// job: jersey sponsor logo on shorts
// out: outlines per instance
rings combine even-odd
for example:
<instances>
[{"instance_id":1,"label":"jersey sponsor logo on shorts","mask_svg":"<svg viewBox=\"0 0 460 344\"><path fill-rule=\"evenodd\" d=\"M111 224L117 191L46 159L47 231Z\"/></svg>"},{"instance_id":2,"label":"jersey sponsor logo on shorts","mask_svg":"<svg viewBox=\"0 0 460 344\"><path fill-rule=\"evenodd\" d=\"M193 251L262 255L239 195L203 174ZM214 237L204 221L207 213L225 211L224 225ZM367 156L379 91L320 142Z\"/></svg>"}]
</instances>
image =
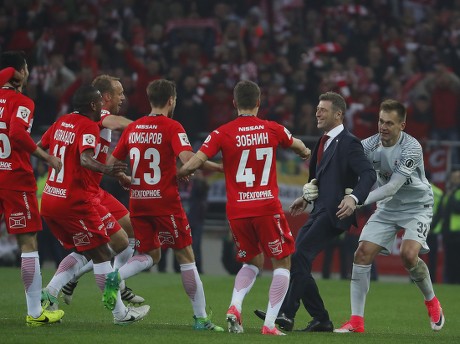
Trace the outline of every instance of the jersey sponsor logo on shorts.
<instances>
[{"instance_id":1,"label":"jersey sponsor logo on shorts","mask_svg":"<svg viewBox=\"0 0 460 344\"><path fill-rule=\"evenodd\" d=\"M9 221L9 227L12 228L25 228L26 226L26 220L25 216L10 216Z\"/></svg>"},{"instance_id":2,"label":"jersey sponsor logo on shorts","mask_svg":"<svg viewBox=\"0 0 460 344\"><path fill-rule=\"evenodd\" d=\"M179 133L178 135L182 146L190 146L190 142L189 141L186 133Z\"/></svg>"},{"instance_id":3,"label":"jersey sponsor logo on shorts","mask_svg":"<svg viewBox=\"0 0 460 344\"><path fill-rule=\"evenodd\" d=\"M167 244L165 245L172 245L176 243L172 234L168 232L159 232L158 234L158 238L161 245Z\"/></svg>"},{"instance_id":4,"label":"jersey sponsor logo on shorts","mask_svg":"<svg viewBox=\"0 0 460 344\"><path fill-rule=\"evenodd\" d=\"M75 246L77 247L82 246L86 246L90 244L90 240L88 234L86 233L78 233L73 236L73 241Z\"/></svg>"},{"instance_id":5,"label":"jersey sponsor logo on shorts","mask_svg":"<svg viewBox=\"0 0 460 344\"><path fill-rule=\"evenodd\" d=\"M16 116L17 117L23 120L27 123L29 122L29 119L31 112L28 108L23 106L19 106L18 109Z\"/></svg>"},{"instance_id":6,"label":"jersey sponsor logo on shorts","mask_svg":"<svg viewBox=\"0 0 460 344\"><path fill-rule=\"evenodd\" d=\"M92 147L95 147L96 145L96 139L94 135L90 134L84 134L82 143L84 146L88 145Z\"/></svg>"},{"instance_id":7,"label":"jersey sponsor logo on shorts","mask_svg":"<svg viewBox=\"0 0 460 344\"><path fill-rule=\"evenodd\" d=\"M270 250L273 255L278 255L282 253L282 244L278 238L276 241L270 242L269 241L268 246Z\"/></svg>"}]
</instances>

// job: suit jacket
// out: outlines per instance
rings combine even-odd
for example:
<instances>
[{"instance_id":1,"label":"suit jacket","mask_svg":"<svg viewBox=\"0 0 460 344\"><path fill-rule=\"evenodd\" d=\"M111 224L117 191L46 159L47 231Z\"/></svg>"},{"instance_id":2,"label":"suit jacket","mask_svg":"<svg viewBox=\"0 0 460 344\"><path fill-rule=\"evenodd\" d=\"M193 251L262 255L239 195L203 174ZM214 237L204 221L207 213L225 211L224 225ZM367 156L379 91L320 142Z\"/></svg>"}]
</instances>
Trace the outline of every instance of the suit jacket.
<instances>
[{"instance_id":1,"label":"suit jacket","mask_svg":"<svg viewBox=\"0 0 460 344\"><path fill-rule=\"evenodd\" d=\"M336 215L339 205L345 194L345 188L353 188L352 194L357 198L360 205L364 202L376 180L376 173L369 160L365 156L363 147L359 139L352 134L345 128L330 144L324 152L321 161L317 167L317 153L319 140L315 147L310 161L309 172L309 179L317 178L318 182L319 196L315 201L311 216L315 216L321 212L326 211L330 217L332 224L337 228L344 230L348 230L352 224L357 226L355 214L340 221Z\"/></svg>"}]
</instances>

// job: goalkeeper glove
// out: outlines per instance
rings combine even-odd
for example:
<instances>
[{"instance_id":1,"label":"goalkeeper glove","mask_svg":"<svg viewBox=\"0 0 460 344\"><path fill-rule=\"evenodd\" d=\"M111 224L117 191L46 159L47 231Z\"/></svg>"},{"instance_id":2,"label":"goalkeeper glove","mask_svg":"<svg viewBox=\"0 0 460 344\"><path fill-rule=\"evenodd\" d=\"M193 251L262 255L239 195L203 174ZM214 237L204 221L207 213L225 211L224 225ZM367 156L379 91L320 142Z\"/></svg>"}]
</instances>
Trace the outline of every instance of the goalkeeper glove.
<instances>
[{"instance_id":1,"label":"goalkeeper glove","mask_svg":"<svg viewBox=\"0 0 460 344\"><path fill-rule=\"evenodd\" d=\"M303 186L303 193L302 197L306 202L310 203L315 200L318 196L318 190L317 181L316 179L312 179L311 181Z\"/></svg>"}]
</instances>

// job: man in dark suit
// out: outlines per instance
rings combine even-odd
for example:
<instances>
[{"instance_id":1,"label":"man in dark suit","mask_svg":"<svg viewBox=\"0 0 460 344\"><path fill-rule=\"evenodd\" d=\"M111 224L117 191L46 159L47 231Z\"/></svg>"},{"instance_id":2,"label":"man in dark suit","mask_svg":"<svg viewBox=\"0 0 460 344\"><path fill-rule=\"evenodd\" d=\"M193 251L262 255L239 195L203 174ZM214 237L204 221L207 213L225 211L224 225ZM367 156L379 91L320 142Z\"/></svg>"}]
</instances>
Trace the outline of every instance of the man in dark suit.
<instances>
[{"instance_id":1,"label":"man in dark suit","mask_svg":"<svg viewBox=\"0 0 460 344\"><path fill-rule=\"evenodd\" d=\"M296 239L296 251L292 256L291 279L289 289L276 321L281 328L290 332L294 326L294 318L302 300L304 306L313 319L308 324L302 331L311 332L333 332L333 326L311 272L313 260L331 240L350 228L352 224L356 226L356 218L354 214L357 204L362 204L376 180L376 174L371 164L366 157L359 139L350 133L343 125L346 103L342 96L333 92L327 92L320 95L316 113L317 127L324 131L325 135L318 141L313 152L309 168L309 182L304 186L303 195L295 200L290 208L291 215L297 215L304 211L309 203L313 203L313 208L306 224L300 229ZM255 314L264 319L265 313L256 309Z\"/></svg>"}]
</instances>

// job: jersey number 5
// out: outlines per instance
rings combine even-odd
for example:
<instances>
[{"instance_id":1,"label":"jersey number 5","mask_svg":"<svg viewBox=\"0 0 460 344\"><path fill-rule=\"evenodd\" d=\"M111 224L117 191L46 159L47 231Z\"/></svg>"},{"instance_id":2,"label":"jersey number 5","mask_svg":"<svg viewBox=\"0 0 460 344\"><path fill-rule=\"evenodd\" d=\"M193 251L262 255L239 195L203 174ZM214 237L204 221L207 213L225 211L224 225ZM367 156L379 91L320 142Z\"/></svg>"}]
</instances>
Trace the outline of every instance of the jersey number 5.
<instances>
[{"instance_id":1,"label":"jersey number 5","mask_svg":"<svg viewBox=\"0 0 460 344\"><path fill-rule=\"evenodd\" d=\"M236 182L241 183L245 183L247 187L254 187L255 176L252 168L246 168L250 150L246 149L248 150L243 150L241 156L236 176ZM257 160L265 160L264 166L261 178L260 186L264 186L268 184L270 173L270 169L272 164L273 154L273 148L268 147L266 148L257 148L255 151Z\"/></svg>"},{"instance_id":2,"label":"jersey number 5","mask_svg":"<svg viewBox=\"0 0 460 344\"><path fill-rule=\"evenodd\" d=\"M11 154L11 147L10 143L9 138L6 134L2 133L0 135L0 159L4 159L8 158ZM5 122L0 122L0 129L7 129L7 126Z\"/></svg>"}]
</instances>

